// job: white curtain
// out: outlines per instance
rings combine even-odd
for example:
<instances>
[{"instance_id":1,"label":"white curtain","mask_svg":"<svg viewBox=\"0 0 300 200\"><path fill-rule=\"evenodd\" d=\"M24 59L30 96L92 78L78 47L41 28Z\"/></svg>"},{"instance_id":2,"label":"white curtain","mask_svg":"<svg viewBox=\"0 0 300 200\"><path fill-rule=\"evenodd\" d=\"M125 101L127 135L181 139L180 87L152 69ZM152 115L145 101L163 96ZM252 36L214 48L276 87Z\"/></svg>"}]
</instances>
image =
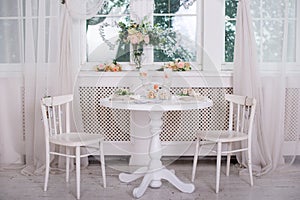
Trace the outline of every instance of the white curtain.
<instances>
[{"instance_id":1,"label":"white curtain","mask_svg":"<svg viewBox=\"0 0 300 200\"><path fill-rule=\"evenodd\" d=\"M26 15L24 27L25 27L25 39L24 43L25 48L24 67L24 102L25 112L24 116L25 124L25 145L26 167L21 171L26 174L39 173L35 170L40 170L44 164L45 157L44 138L44 133L41 120L40 99L44 96L53 95L57 95L59 86L56 81L58 75L59 59L59 3L55 1L39 0L41 1L25 1L25 5Z\"/></svg>"},{"instance_id":2,"label":"white curtain","mask_svg":"<svg viewBox=\"0 0 300 200\"><path fill-rule=\"evenodd\" d=\"M100 9L103 3L103 0L66 0L62 8L61 17L62 24L61 35L61 41L60 74L60 79L62 87L61 90L62 93L73 93L77 75L80 69L81 59L81 53L80 48L82 48L81 41L81 33L86 30L82 30L81 25L81 20L85 20L95 16ZM79 105L75 105L76 107Z\"/></svg>"},{"instance_id":3,"label":"white curtain","mask_svg":"<svg viewBox=\"0 0 300 200\"><path fill-rule=\"evenodd\" d=\"M61 42L60 51L61 49L59 77L61 88L61 94L73 93L74 89L74 84L76 80L76 77L80 69L81 60L80 59L80 51L81 45L79 41L81 40L80 33L81 33L80 20L84 20L90 18L95 15L100 9L102 5L103 0L66 0L64 6L62 7L61 18L62 23L61 36Z\"/></svg>"},{"instance_id":4,"label":"white curtain","mask_svg":"<svg viewBox=\"0 0 300 200\"><path fill-rule=\"evenodd\" d=\"M243 95L254 97L256 98L258 103L253 134L253 151L252 155L253 168L254 172L261 171L261 166L263 167L267 165L262 154L264 145L262 144L263 139L261 129L261 107L263 107L261 100L262 98L261 90L258 73L258 69L257 58L256 54L257 52L252 23L248 1L246 0L240 0L238 6L237 11L236 34L235 40L234 63L233 88L233 93ZM245 154L242 156L238 156L238 161L245 166L247 162L247 158Z\"/></svg>"},{"instance_id":5,"label":"white curtain","mask_svg":"<svg viewBox=\"0 0 300 200\"><path fill-rule=\"evenodd\" d=\"M25 104L25 112L24 116L25 122L25 144L26 166L22 171L23 174L39 174L43 173L45 156L44 147L44 134L41 120L40 103L40 99L44 96L49 96L72 93L77 73L80 68L80 58L79 54L80 50L78 41L79 37L74 36L74 32L80 34L79 21L76 22L73 17L77 19L82 19L96 13L99 9L101 1L84 1L78 0L66 1L65 6L61 6L60 1L44 0L34 0L32 1L25 1L26 16L24 25L25 29L24 33L25 37L24 89L25 96L24 100ZM59 160L59 167L63 166L64 158L62 163ZM87 12L81 12L84 10L90 10ZM74 24L77 29L73 30Z\"/></svg>"},{"instance_id":6,"label":"white curtain","mask_svg":"<svg viewBox=\"0 0 300 200\"><path fill-rule=\"evenodd\" d=\"M254 173L257 175L261 175L275 170L284 165L284 161L282 151L284 139L285 127L285 112L286 90L286 82L287 78L286 74L287 50L287 43L288 23L287 16L288 14L287 1L285 1L285 17L283 30L273 30L275 31L283 31L282 50L282 61L280 65L280 70L275 72L270 76L265 77L258 67L256 44L253 29L253 24L250 13L249 0L240 0L238 5L236 29L235 49L234 60L234 72L233 81L234 93L244 95L255 97L258 101L253 139L253 150L252 157L254 168ZM246 166L246 154L238 157L239 162ZM300 120L299 112L295 115L297 115Z\"/></svg>"}]
</instances>

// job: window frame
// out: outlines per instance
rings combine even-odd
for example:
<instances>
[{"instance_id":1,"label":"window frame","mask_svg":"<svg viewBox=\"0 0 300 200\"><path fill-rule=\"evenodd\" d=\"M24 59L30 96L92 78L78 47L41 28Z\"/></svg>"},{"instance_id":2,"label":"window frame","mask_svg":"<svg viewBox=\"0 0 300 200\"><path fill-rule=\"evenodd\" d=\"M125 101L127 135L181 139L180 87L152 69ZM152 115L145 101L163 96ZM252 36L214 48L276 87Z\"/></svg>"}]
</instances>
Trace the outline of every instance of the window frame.
<instances>
[{"instance_id":1,"label":"window frame","mask_svg":"<svg viewBox=\"0 0 300 200\"><path fill-rule=\"evenodd\" d=\"M81 48L81 70L93 70L94 66L101 63L99 62L94 62L88 61L87 54L87 48L86 50L87 42L87 37L85 28L86 26L86 20L80 20L81 34L80 38ZM196 38L197 46L203 46L203 31L198 31L203 29L203 1L194 1L197 7L196 18L196 25L197 23L196 32ZM136 9L137 12L133 11L129 13L132 20L133 19L143 19L145 11L138 10L138 6L131 4L137 1L130 1L130 9ZM192 70L203 70L202 63L202 49L201 51L197 51L196 56L196 62L190 62L193 66ZM145 54L149 54L149 58L150 56L152 61L153 62L145 64L157 66L157 69L165 63L163 62L154 62L153 53L153 48L150 46L145 48ZM154 16L165 16L169 14L157 14L153 13L154 9L154 6L151 8L147 7L151 10L151 16L149 17L149 21L152 22ZM130 67L131 62L120 62L125 69ZM194 16L194 14L171 14L169 15L182 16ZM149 0L141 0L141 2L149 3ZM99 16L107 16L105 15L96 15ZM128 16L126 15L119 15L122 16ZM153 3L154 4L154 1L150 1Z\"/></svg>"}]
</instances>

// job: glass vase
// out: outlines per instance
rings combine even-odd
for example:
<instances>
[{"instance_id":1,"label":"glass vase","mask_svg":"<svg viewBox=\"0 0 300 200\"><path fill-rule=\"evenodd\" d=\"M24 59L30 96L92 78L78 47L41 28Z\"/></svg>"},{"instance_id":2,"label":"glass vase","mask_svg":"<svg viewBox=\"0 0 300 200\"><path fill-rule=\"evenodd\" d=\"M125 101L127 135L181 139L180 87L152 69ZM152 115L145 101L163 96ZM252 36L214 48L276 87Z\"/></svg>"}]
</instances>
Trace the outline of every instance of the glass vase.
<instances>
[{"instance_id":1,"label":"glass vase","mask_svg":"<svg viewBox=\"0 0 300 200\"><path fill-rule=\"evenodd\" d=\"M140 69L142 66L142 61L143 49L143 45L138 44L134 44L133 46L132 44L133 50L133 62L135 63L136 67L136 69Z\"/></svg>"}]
</instances>

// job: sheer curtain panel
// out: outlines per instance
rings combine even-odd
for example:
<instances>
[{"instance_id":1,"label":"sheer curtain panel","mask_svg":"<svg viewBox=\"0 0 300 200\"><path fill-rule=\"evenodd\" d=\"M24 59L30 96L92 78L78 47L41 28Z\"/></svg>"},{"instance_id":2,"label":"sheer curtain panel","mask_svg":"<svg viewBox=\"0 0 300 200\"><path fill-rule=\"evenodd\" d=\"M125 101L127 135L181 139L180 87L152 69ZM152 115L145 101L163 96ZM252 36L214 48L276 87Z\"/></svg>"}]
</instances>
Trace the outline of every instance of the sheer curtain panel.
<instances>
[{"instance_id":1,"label":"sheer curtain panel","mask_svg":"<svg viewBox=\"0 0 300 200\"><path fill-rule=\"evenodd\" d=\"M250 0L239 0L237 15L236 34L235 44L234 65L233 86L235 94L240 94L254 97L258 100L257 113L255 117L254 135L253 142L253 152L252 157L255 175L261 175L273 171L284 165L283 149L284 137L285 131L289 128L286 123L287 120L285 111L288 85L286 84L290 77L286 74L287 66L287 59L289 51L287 47L288 43L288 11L289 1L285 0L280 0L281 4L268 5L272 8L268 11L276 10L272 6L284 5L282 20L273 32L282 33L282 40L277 40L282 51L279 66L279 68L266 75L263 72L259 67L263 67L264 63L262 62L258 66L256 44L253 29L253 24L249 4ZM299 107L298 103L294 108L296 120L300 120ZM241 155L238 159L241 164L246 166L246 155ZM293 83L298 89L300 88L299 79ZM255 14L261 11L254 9L263 9L260 7L253 7ZM267 54L267 49L264 47L260 54ZM299 125L296 131L299 134ZM269 10L262 10L266 12ZM299 135L297 140L299 141Z\"/></svg>"},{"instance_id":2,"label":"sheer curtain panel","mask_svg":"<svg viewBox=\"0 0 300 200\"><path fill-rule=\"evenodd\" d=\"M18 0L10 1L0 0L0 32L1 52L0 61L1 72L1 97L0 132L1 150L0 163L5 163L9 164L26 162L27 166L25 170L30 168L34 169L43 165L45 155L43 151L44 139L42 134L41 119L39 104L40 98L47 95L52 95L56 93L58 86L55 79L58 75L59 41L59 2L47 0L27 0L29 1Z\"/></svg>"},{"instance_id":3,"label":"sheer curtain panel","mask_svg":"<svg viewBox=\"0 0 300 200\"><path fill-rule=\"evenodd\" d=\"M26 167L22 172L31 174L36 172L35 169L39 170L45 164L44 140L41 116L41 112L39 104L41 98L48 95L52 96L58 93L58 87L56 77L58 77L59 57L59 23L59 2L46 0L33 0L31 1L25 1L24 40L24 106L25 112L24 116L25 126L25 139L26 161Z\"/></svg>"},{"instance_id":4,"label":"sheer curtain panel","mask_svg":"<svg viewBox=\"0 0 300 200\"><path fill-rule=\"evenodd\" d=\"M45 96L51 96L69 93L73 93L73 89L77 74L80 68L80 43L79 28L80 19L83 19L96 12L103 1L91 1L67 0L63 6L60 1L44 0L35 0L31 1L25 1L25 8L26 12L25 23L25 53L24 74L25 96L25 116L26 168L21 171L25 174L41 173L44 168L45 158L43 133L39 103L41 98ZM59 168L62 162L59 160Z\"/></svg>"}]
</instances>

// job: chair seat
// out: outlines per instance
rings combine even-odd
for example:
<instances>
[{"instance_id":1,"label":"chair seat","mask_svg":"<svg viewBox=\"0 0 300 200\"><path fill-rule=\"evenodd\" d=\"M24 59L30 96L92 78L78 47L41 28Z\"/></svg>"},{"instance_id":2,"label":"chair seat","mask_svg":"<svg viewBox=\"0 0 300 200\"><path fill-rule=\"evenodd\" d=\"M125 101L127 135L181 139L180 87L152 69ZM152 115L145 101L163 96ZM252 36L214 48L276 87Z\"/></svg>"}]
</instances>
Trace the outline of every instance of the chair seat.
<instances>
[{"instance_id":1,"label":"chair seat","mask_svg":"<svg viewBox=\"0 0 300 200\"><path fill-rule=\"evenodd\" d=\"M92 144L94 144L97 142L103 141L104 137L101 135L97 134L93 134L78 132L73 132L71 133L63 133L58 135L52 136L49 139L50 142L55 144L67 146L74 146L72 147L79 146L84 146Z\"/></svg>"},{"instance_id":2,"label":"chair seat","mask_svg":"<svg viewBox=\"0 0 300 200\"><path fill-rule=\"evenodd\" d=\"M248 139L248 135L242 132L232 131L222 131L216 130L218 131L204 131L198 132L197 137L201 139L206 140L212 141L217 143L218 142L234 142L238 141L247 140Z\"/></svg>"}]
</instances>

